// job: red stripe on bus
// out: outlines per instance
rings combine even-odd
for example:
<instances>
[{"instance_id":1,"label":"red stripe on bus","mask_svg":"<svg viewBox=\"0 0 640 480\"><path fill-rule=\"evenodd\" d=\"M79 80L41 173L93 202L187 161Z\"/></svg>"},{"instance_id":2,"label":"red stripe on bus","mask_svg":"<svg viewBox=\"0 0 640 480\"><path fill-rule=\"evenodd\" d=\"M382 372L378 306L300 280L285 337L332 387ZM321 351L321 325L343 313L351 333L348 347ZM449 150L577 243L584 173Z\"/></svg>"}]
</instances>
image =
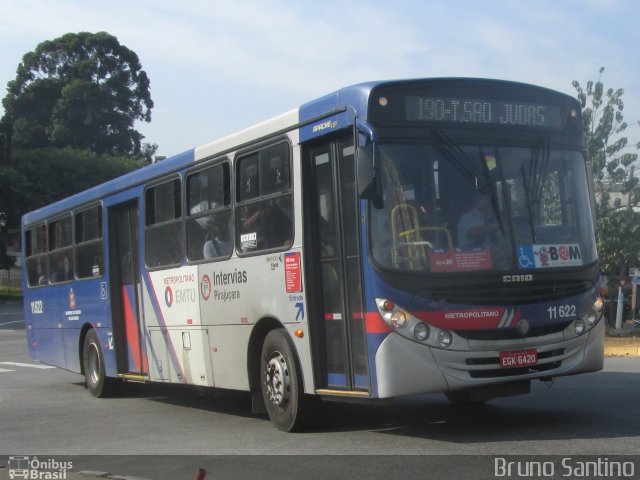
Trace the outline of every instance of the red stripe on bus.
<instances>
[{"instance_id":1,"label":"red stripe on bus","mask_svg":"<svg viewBox=\"0 0 640 480\"><path fill-rule=\"evenodd\" d=\"M381 316L378 312L365 312L365 327L366 333L375 333L373 334L387 333L391 332L391 328L385 323Z\"/></svg>"},{"instance_id":2,"label":"red stripe on bus","mask_svg":"<svg viewBox=\"0 0 640 480\"><path fill-rule=\"evenodd\" d=\"M140 345L140 338L138 330L138 323L130 301L126 287L122 286L123 306L125 321L126 336L129 349L132 353L134 365L137 372L142 372L140 358L141 354Z\"/></svg>"}]
</instances>

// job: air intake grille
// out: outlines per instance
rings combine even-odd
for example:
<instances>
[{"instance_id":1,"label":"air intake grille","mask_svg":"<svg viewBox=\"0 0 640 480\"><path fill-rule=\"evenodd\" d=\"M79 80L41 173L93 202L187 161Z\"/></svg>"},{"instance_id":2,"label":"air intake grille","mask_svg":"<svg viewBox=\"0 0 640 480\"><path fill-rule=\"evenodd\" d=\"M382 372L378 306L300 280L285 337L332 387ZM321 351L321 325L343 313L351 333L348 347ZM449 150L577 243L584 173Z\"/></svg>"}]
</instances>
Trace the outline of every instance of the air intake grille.
<instances>
[{"instance_id":1,"label":"air intake grille","mask_svg":"<svg viewBox=\"0 0 640 480\"><path fill-rule=\"evenodd\" d=\"M514 284L496 283L482 283L460 287L436 287L419 293L426 298L460 304L487 305L530 304L552 301L583 293L592 288L592 283L587 281L557 281L547 282L526 282Z\"/></svg>"},{"instance_id":2,"label":"air intake grille","mask_svg":"<svg viewBox=\"0 0 640 480\"><path fill-rule=\"evenodd\" d=\"M484 341L510 340L515 339L538 337L563 331L568 326L570 322L564 322L555 324L536 327L532 327L524 336L518 329L501 329L479 330L460 330L456 331L457 334L469 340Z\"/></svg>"}]
</instances>

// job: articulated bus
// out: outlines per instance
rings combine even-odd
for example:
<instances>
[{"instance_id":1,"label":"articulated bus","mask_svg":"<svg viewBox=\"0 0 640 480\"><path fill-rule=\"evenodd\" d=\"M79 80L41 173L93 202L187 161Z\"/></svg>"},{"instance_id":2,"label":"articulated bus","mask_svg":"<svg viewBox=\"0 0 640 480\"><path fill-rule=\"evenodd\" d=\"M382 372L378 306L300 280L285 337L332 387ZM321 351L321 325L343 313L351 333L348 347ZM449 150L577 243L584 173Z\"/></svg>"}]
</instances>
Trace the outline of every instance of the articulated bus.
<instances>
[{"instance_id":1,"label":"articulated bus","mask_svg":"<svg viewBox=\"0 0 640 480\"><path fill-rule=\"evenodd\" d=\"M529 393L531 381L600 370L603 364L603 304L597 293L599 273L594 234L594 209L589 163L584 153L580 104L569 96L536 86L497 80L453 78L372 82L344 88L251 128L148 166L23 216L25 318L30 355L35 359L84 375L88 391L97 398L108 395L125 382L162 382L249 391L254 412L267 413L279 430L292 431L306 427L319 400L377 401L402 396L444 393L452 402L475 403L502 396Z\"/></svg>"}]
</instances>

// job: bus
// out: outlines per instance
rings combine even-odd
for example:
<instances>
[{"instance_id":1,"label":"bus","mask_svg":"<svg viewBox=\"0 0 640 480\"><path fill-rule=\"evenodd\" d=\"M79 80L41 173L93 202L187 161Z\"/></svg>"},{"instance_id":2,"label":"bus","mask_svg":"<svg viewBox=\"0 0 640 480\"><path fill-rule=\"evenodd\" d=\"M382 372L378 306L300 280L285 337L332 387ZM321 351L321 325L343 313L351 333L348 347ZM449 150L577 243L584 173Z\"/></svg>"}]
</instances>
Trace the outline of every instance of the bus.
<instances>
[{"instance_id":1,"label":"bus","mask_svg":"<svg viewBox=\"0 0 640 480\"><path fill-rule=\"evenodd\" d=\"M109 396L125 382L165 382L250 392L253 412L267 414L278 429L289 432L306 428L322 400L374 402L397 397L443 393L454 403L478 403L497 397L529 393L532 381L601 370L603 363L604 326L602 299L598 297L599 268L594 233L594 205L589 162L585 155L580 104L574 98L542 87L500 80L460 78L436 78L365 83L341 89L253 127L148 166L23 216L25 322L30 354L36 360L84 375L88 391L95 397Z\"/></svg>"}]
</instances>

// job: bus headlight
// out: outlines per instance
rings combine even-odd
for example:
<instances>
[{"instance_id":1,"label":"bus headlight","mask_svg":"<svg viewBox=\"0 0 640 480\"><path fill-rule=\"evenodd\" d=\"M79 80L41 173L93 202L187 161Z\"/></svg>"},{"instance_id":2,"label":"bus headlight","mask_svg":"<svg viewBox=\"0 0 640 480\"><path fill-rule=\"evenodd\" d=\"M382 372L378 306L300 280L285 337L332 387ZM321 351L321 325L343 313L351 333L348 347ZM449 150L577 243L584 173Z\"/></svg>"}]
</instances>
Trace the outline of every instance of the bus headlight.
<instances>
[{"instance_id":1,"label":"bus headlight","mask_svg":"<svg viewBox=\"0 0 640 480\"><path fill-rule=\"evenodd\" d=\"M415 338L419 341L425 341L429 336L430 332L429 327L425 324L421 322L415 325L413 332Z\"/></svg>"},{"instance_id":2,"label":"bus headlight","mask_svg":"<svg viewBox=\"0 0 640 480\"><path fill-rule=\"evenodd\" d=\"M424 346L435 348L449 348L456 340L455 331L443 330L439 327L433 326L428 323L428 320L424 320L416 316L409 311L397 305L391 300L383 298L376 298L376 305L380 315L385 324L394 332L408 340L419 343Z\"/></svg>"},{"instance_id":3,"label":"bus headlight","mask_svg":"<svg viewBox=\"0 0 640 480\"><path fill-rule=\"evenodd\" d=\"M604 299L603 301L602 297L597 297L595 301L594 302L594 309L597 313L601 313L604 309Z\"/></svg>"},{"instance_id":4,"label":"bus headlight","mask_svg":"<svg viewBox=\"0 0 640 480\"><path fill-rule=\"evenodd\" d=\"M586 314L581 317L589 328L595 325L599 321L603 314L604 308L604 302L601 297L597 297L594 302L593 306Z\"/></svg>"},{"instance_id":5,"label":"bus headlight","mask_svg":"<svg viewBox=\"0 0 640 480\"><path fill-rule=\"evenodd\" d=\"M597 310L593 309L590 311L583 317L586 322L589 326L593 326L598 320L600 316L596 311Z\"/></svg>"},{"instance_id":6,"label":"bus headlight","mask_svg":"<svg viewBox=\"0 0 640 480\"><path fill-rule=\"evenodd\" d=\"M441 346L445 348L450 346L453 340L452 335L449 331L445 330L442 330L438 332L438 342Z\"/></svg>"},{"instance_id":7,"label":"bus headlight","mask_svg":"<svg viewBox=\"0 0 640 480\"><path fill-rule=\"evenodd\" d=\"M586 329L585 322L581 319L577 319L574 323L574 330L576 334L577 335L581 335Z\"/></svg>"},{"instance_id":8,"label":"bus headlight","mask_svg":"<svg viewBox=\"0 0 640 480\"><path fill-rule=\"evenodd\" d=\"M390 319L391 323L394 328L404 328L407 324L407 316L405 312L401 310L397 310L392 314L391 315Z\"/></svg>"}]
</instances>

